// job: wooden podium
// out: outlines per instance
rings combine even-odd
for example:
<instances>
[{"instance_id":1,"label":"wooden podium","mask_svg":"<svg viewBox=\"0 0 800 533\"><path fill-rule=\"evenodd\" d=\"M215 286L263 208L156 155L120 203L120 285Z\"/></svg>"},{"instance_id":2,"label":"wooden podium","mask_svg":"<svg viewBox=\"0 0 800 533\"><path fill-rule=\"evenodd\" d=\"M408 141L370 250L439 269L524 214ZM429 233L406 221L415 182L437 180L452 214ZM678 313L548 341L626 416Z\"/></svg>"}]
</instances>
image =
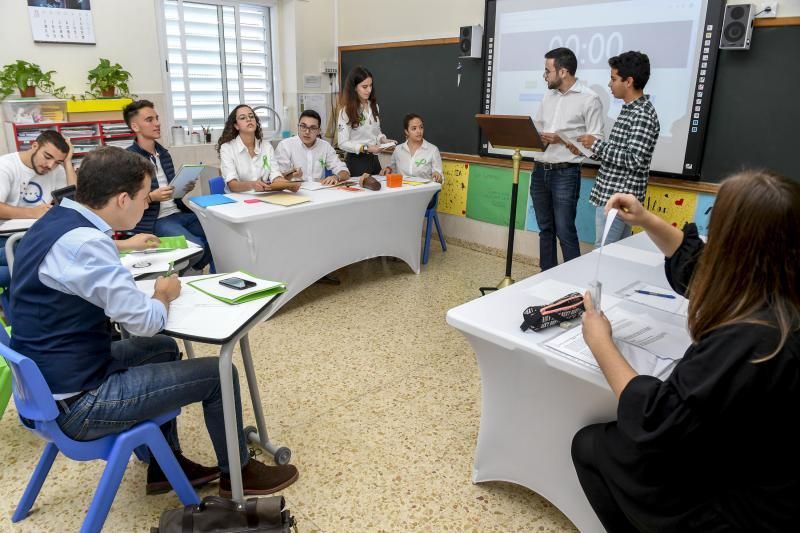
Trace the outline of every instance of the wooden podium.
<instances>
[{"instance_id":1,"label":"wooden podium","mask_svg":"<svg viewBox=\"0 0 800 533\"><path fill-rule=\"evenodd\" d=\"M475 114L476 120L493 147L512 150L513 174L508 240L506 256L506 269L504 278L500 281L496 287L481 287L480 292L484 295L489 291L497 290L505 287L515 282L511 276L515 229L516 207L518 192L520 164L522 158L521 151L543 151L545 146L530 117L528 116Z\"/></svg>"}]
</instances>

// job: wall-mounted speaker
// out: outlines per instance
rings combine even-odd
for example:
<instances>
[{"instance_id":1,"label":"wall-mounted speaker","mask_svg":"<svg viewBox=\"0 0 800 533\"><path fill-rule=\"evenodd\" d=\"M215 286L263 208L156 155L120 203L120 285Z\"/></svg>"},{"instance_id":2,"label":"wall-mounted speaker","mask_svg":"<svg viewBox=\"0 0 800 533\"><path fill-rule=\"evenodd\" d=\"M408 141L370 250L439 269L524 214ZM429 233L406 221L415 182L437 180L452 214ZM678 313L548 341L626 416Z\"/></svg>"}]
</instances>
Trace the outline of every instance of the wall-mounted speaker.
<instances>
[{"instance_id":1,"label":"wall-mounted speaker","mask_svg":"<svg viewBox=\"0 0 800 533\"><path fill-rule=\"evenodd\" d=\"M460 58L480 58L481 54L483 38L483 29L481 25L474 25L470 26L464 26L460 28L459 41L459 46L461 54Z\"/></svg>"},{"instance_id":2,"label":"wall-mounted speaker","mask_svg":"<svg viewBox=\"0 0 800 533\"><path fill-rule=\"evenodd\" d=\"M726 5L724 13L719 49L742 50L748 50L750 47L755 9L754 4L736 4L732 5Z\"/></svg>"}]
</instances>

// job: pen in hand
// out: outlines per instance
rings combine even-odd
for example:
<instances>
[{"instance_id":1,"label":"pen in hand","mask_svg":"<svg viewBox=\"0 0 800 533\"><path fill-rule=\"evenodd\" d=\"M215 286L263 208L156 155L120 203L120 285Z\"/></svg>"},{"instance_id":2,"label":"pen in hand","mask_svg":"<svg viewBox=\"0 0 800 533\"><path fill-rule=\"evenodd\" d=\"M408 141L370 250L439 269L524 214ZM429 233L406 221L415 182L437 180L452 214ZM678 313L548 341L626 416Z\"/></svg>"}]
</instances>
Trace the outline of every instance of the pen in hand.
<instances>
[{"instance_id":1,"label":"pen in hand","mask_svg":"<svg viewBox=\"0 0 800 533\"><path fill-rule=\"evenodd\" d=\"M643 290L635 290L636 293L644 294L645 295L654 296L671 299L676 299L675 295L655 292Z\"/></svg>"},{"instance_id":2,"label":"pen in hand","mask_svg":"<svg viewBox=\"0 0 800 533\"><path fill-rule=\"evenodd\" d=\"M169 268L165 275L165 277L169 277L175 273L174 266L174 261L170 261L169 264Z\"/></svg>"}]
</instances>

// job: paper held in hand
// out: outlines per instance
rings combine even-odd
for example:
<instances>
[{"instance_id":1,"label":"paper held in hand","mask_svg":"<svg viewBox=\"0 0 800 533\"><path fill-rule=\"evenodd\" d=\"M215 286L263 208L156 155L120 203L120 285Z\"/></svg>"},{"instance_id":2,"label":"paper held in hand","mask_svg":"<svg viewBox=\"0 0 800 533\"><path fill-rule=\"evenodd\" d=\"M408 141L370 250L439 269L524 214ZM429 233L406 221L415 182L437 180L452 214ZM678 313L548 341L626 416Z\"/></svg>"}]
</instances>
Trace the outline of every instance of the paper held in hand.
<instances>
[{"instance_id":1,"label":"paper held in hand","mask_svg":"<svg viewBox=\"0 0 800 533\"><path fill-rule=\"evenodd\" d=\"M286 291L285 283L261 279L241 271L237 272L210 277L187 283L192 287L212 297L229 304L238 304L282 293ZM219 282L227 278L239 278L254 283L254 286L243 289L235 289L224 285Z\"/></svg>"},{"instance_id":2,"label":"paper held in hand","mask_svg":"<svg viewBox=\"0 0 800 533\"><path fill-rule=\"evenodd\" d=\"M200 177L205 167L203 164L194 164L188 165L184 164L180 169L174 179L170 183L174 188L173 199L181 199L186 193L186 187L190 184L194 184Z\"/></svg>"},{"instance_id":3,"label":"paper held in hand","mask_svg":"<svg viewBox=\"0 0 800 533\"><path fill-rule=\"evenodd\" d=\"M584 147L582 143L578 142L577 137L572 138L568 136L565 132L561 131L557 131L556 133L558 136L565 144L573 146L579 150L584 156L592 158L594 153L590 150Z\"/></svg>"}]
</instances>

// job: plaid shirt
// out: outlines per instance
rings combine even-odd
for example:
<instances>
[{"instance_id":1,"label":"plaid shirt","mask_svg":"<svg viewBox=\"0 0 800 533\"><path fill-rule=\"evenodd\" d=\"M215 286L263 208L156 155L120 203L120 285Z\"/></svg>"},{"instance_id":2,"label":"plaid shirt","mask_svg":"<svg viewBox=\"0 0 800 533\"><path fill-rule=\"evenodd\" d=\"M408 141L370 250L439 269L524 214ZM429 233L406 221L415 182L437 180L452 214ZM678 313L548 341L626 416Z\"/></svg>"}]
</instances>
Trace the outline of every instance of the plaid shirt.
<instances>
[{"instance_id":1,"label":"plaid shirt","mask_svg":"<svg viewBox=\"0 0 800 533\"><path fill-rule=\"evenodd\" d=\"M631 193L644 202L650 164L660 128L656 112L647 94L631 102L624 104L607 141L597 140L591 146L596 158L602 162L593 188L590 194L590 203L596 206L603 206L615 192Z\"/></svg>"}]
</instances>

